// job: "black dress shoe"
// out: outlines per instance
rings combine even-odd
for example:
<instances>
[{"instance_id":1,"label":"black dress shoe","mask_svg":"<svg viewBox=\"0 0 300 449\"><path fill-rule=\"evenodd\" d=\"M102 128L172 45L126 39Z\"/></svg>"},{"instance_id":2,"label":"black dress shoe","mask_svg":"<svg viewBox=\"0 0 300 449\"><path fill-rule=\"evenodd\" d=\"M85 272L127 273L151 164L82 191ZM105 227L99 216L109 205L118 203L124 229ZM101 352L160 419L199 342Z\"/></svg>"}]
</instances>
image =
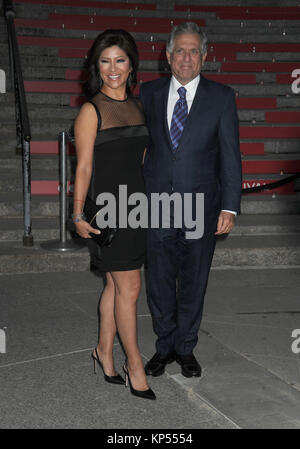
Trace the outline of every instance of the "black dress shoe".
<instances>
[{"instance_id":1,"label":"black dress shoe","mask_svg":"<svg viewBox=\"0 0 300 449\"><path fill-rule=\"evenodd\" d=\"M154 356L146 363L145 367L145 371L146 375L151 375L154 377L160 376L164 373L166 365L173 362L176 358L176 354L173 352L166 355L163 355L157 352L156 352Z\"/></svg>"},{"instance_id":2,"label":"black dress shoe","mask_svg":"<svg viewBox=\"0 0 300 449\"><path fill-rule=\"evenodd\" d=\"M201 375L201 368L199 364L193 354L187 355L178 355L177 353L176 360L181 366L182 374L182 375L189 378L192 377L200 377Z\"/></svg>"}]
</instances>

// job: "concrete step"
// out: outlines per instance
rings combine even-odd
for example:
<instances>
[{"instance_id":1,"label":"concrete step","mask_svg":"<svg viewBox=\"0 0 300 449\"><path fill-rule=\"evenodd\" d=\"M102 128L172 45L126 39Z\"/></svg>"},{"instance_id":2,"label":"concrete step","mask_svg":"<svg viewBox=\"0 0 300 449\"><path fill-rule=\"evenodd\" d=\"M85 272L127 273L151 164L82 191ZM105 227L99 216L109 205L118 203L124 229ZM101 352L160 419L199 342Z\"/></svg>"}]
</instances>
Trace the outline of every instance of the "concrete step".
<instances>
[{"instance_id":1,"label":"concrete step","mask_svg":"<svg viewBox=\"0 0 300 449\"><path fill-rule=\"evenodd\" d=\"M41 217L55 217L59 215L59 198L52 196L32 196L31 207L31 212L32 216ZM11 192L6 194L0 194L0 216L5 217L23 217L23 201L21 192Z\"/></svg>"},{"instance_id":2,"label":"concrete step","mask_svg":"<svg viewBox=\"0 0 300 449\"><path fill-rule=\"evenodd\" d=\"M248 27L241 28L240 21L230 26L225 23L221 24L218 21L211 26L206 26L205 29L209 37L209 42L220 43L226 42L239 43L247 43L251 44L256 43L290 44L300 43L297 26L291 26L290 24L278 25L273 24L271 29L267 23L259 27ZM33 36L40 37L74 39L81 39L94 40L101 30L99 32L92 30L83 30L55 29L40 28L34 29L30 28L18 27L18 36ZM135 38L137 42L165 42L168 36L167 33L156 33L154 27L152 32L133 32L131 33ZM7 37L3 34L1 41ZM283 35L285 29L287 34Z\"/></svg>"},{"instance_id":3,"label":"concrete step","mask_svg":"<svg viewBox=\"0 0 300 449\"><path fill-rule=\"evenodd\" d=\"M58 49L54 47L31 46L20 45L19 46L19 51L21 56L25 56L29 55L34 56L58 56ZM1 56L3 55L7 55L8 49L8 45L3 43L0 43L0 52Z\"/></svg>"},{"instance_id":4,"label":"concrete step","mask_svg":"<svg viewBox=\"0 0 300 449\"><path fill-rule=\"evenodd\" d=\"M244 94L237 92L237 96L236 100L238 109L265 110L270 110L284 108L299 111L299 100L287 93L285 96L276 98L276 94L272 96L268 96L268 89L264 86L259 85L262 89L262 95L249 96L246 89ZM28 105L40 104L41 105L51 105L60 107L63 106L68 106L72 105L71 99L82 98L78 95L73 95L61 93L49 93L45 92L41 93L33 93L27 92L26 95ZM0 105L14 105L14 96L10 91L5 94L0 94ZM242 86L238 86L236 90L240 90ZM248 90L253 87L254 86L248 86Z\"/></svg>"},{"instance_id":5,"label":"concrete step","mask_svg":"<svg viewBox=\"0 0 300 449\"><path fill-rule=\"evenodd\" d=\"M182 17L191 20L201 17L206 18L206 26L215 26L227 24L231 26L239 26L240 20L217 20L213 17L217 15L214 13L201 11L188 13L176 11L172 8L168 10L163 9L163 10L150 11L136 10L134 12L121 9L112 10L108 9L95 10L94 8L89 9L85 8L84 13L87 14L93 14L101 11L101 15L130 15L134 14L137 17L141 16L158 17ZM56 6L43 5L42 7L39 5L32 5L31 15L25 5L18 5L18 11L25 16L34 17L36 14L41 19L46 17L45 11L56 9L58 13L63 12L71 12L75 15L82 12L83 8L74 7L70 8L56 5ZM269 19L269 15L267 20L244 20L249 27L266 24L268 27ZM272 27L276 26L280 27L284 21L280 20L272 20ZM287 20L289 26L293 25L297 26L296 20Z\"/></svg>"},{"instance_id":6,"label":"concrete step","mask_svg":"<svg viewBox=\"0 0 300 449\"><path fill-rule=\"evenodd\" d=\"M264 196L253 194L243 195L241 206L241 214L261 215L265 215L267 214L271 215L275 214L281 215L300 214L300 195L296 193L297 194L291 195L286 195L282 196L276 195L264 195Z\"/></svg>"},{"instance_id":7,"label":"concrete step","mask_svg":"<svg viewBox=\"0 0 300 449\"><path fill-rule=\"evenodd\" d=\"M47 19L49 13L80 15L101 16L132 17L168 18L187 18L187 13L183 11L168 10L164 9L152 10L143 9L144 5L141 2L138 7L134 6L130 7L130 3L123 3L126 8L120 8L119 3L117 8L111 8L100 6L98 8L94 1L93 7L85 6L61 6L57 4L52 5L45 4L32 5L29 11L26 4L17 4L16 10L18 14L17 17ZM216 14L213 12L193 12L193 19L208 18L215 18Z\"/></svg>"},{"instance_id":8,"label":"concrete step","mask_svg":"<svg viewBox=\"0 0 300 449\"><path fill-rule=\"evenodd\" d=\"M67 130L72 126L73 120L71 119L62 119L58 122L59 121L54 121L50 119L42 119L38 120L31 121L30 126L32 138L37 140L37 136L43 135L48 137L53 136L58 136L60 132ZM10 137L15 133L15 125L14 121L8 122L2 122L3 128L1 134L2 142L4 138L5 140L5 136Z\"/></svg>"},{"instance_id":9,"label":"concrete step","mask_svg":"<svg viewBox=\"0 0 300 449\"><path fill-rule=\"evenodd\" d=\"M73 58L55 56L39 55L36 56L32 55L21 55L21 65L23 68L28 67L43 67L73 69L83 69L85 62L85 58L81 57L71 57ZM164 59L158 60L152 60L152 55L150 59L145 60L141 59L139 66L139 70L148 71L168 71L168 63ZM9 68L9 61L7 57L3 54L2 61L2 68L8 72ZM208 62L215 64L216 63L212 60Z\"/></svg>"},{"instance_id":10,"label":"concrete step","mask_svg":"<svg viewBox=\"0 0 300 449\"><path fill-rule=\"evenodd\" d=\"M256 85L234 85L230 86L235 90L237 97L250 97L252 96L257 97L261 97L286 96L288 99L292 94L291 87L290 85L266 84L258 84Z\"/></svg>"},{"instance_id":11,"label":"concrete step","mask_svg":"<svg viewBox=\"0 0 300 449\"><path fill-rule=\"evenodd\" d=\"M297 37L297 21L263 20L257 21L235 20L226 20L206 19L205 22L206 26L205 27L210 37L215 41L217 41L217 36L221 37L223 30L223 36L226 36L226 39L232 39L232 36L241 37L244 42L268 42L272 43L287 42L295 43L300 41L297 39L295 40L292 38Z\"/></svg>"},{"instance_id":12,"label":"concrete step","mask_svg":"<svg viewBox=\"0 0 300 449\"><path fill-rule=\"evenodd\" d=\"M300 112L297 111L280 109L270 111L266 111L254 109L239 109L238 112L239 120L242 122L249 122L254 123L258 122L277 123L287 123L287 119L290 124L299 122ZM32 121L57 118L64 119L74 119L79 111L79 108L61 107L53 105L54 107L41 105L39 106L28 104L29 119ZM0 119L7 120L15 120L15 106L3 106L0 111Z\"/></svg>"},{"instance_id":13,"label":"concrete step","mask_svg":"<svg viewBox=\"0 0 300 449\"><path fill-rule=\"evenodd\" d=\"M224 42L214 42L210 41L208 48L207 61L222 61L224 57L233 64L237 59L237 55L252 53L251 62L246 64L253 64L253 60L256 61L255 55L269 55L269 57L263 57L263 62L272 62L275 56L280 60L283 53L293 54L297 55L300 50L300 43L280 43L266 44L262 43ZM54 56L68 58L86 58L93 41L85 39L65 39L25 36L19 36L19 44L20 54L24 56ZM159 42L139 41L137 44L139 51L140 60L165 60L165 42ZM6 55L8 49L7 44L1 44L0 49L1 54ZM297 60L295 55L290 61Z\"/></svg>"},{"instance_id":14,"label":"concrete step","mask_svg":"<svg viewBox=\"0 0 300 449\"><path fill-rule=\"evenodd\" d=\"M236 85L240 84L245 85L252 84L250 85L263 83L266 84L274 83L285 84L291 84L291 79L290 74L286 74L286 79L279 79L277 73L250 73L248 74L236 72L229 73L221 73L221 68L214 67L211 63L210 66L205 65L205 69L203 73L208 78L229 85ZM71 80L78 83L80 86L87 76L86 71L66 69L54 67L24 67L23 72L23 76L25 81L37 80L46 82L47 81L62 81ZM169 74L164 72L138 71L138 83L150 81Z\"/></svg>"},{"instance_id":15,"label":"concrete step","mask_svg":"<svg viewBox=\"0 0 300 449\"><path fill-rule=\"evenodd\" d=\"M56 118L54 119L73 120L79 111L79 108L63 107L52 105L42 105L28 104L28 109L29 117L30 121L43 120ZM0 111L0 119L5 120L15 120L15 105L8 105L2 107Z\"/></svg>"},{"instance_id":16,"label":"concrete step","mask_svg":"<svg viewBox=\"0 0 300 449\"><path fill-rule=\"evenodd\" d=\"M280 154L293 153L297 153L299 150L299 141L297 140L283 140L283 139L279 141L271 139L264 143L264 152L269 154L273 153Z\"/></svg>"},{"instance_id":17,"label":"concrete step","mask_svg":"<svg viewBox=\"0 0 300 449\"><path fill-rule=\"evenodd\" d=\"M53 28L44 28L38 27L34 28L30 28L22 26L17 26L17 34L20 36L31 36L48 37L69 38L73 38L90 39L94 40L102 30L101 29L97 30L86 29L86 30L61 29ZM152 35L152 40L159 41L166 40L169 34L165 33L158 33L154 31L152 32L132 32L133 37L138 41L150 41Z\"/></svg>"},{"instance_id":18,"label":"concrete step","mask_svg":"<svg viewBox=\"0 0 300 449\"><path fill-rule=\"evenodd\" d=\"M56 190L58 195L58 182L59 175L58 170L51 170L46 168L43 170L31 170L31 191L33 196L38 193L42 194L44 183L47 187L47 189L52 191L54 188L53 184L57 184L57 188ZM2 194L12 192L23 192L23 180L21 171L17 172L17 174L15 170L8 170L5 174L1 169L0 174L0 193ZM69 180L72 176L70 170L67 170L67 176Z\"/></svg>"},{"instance_id":19,"label":"concrete step","mask_svg":"<svg viewBox=\"0 0 300 449\"><path fill-rule=\"evenodd\" d=\"M290 84L284 84L269 82L262 80L257 83L248 84L243 82L235 84L233 75L231 83L227 76L225 84L229 84L235 90L238 97L262 97L269 98L279 96L284 96L289 99L293 97ZM25 89L27 94L35 92L41 94L49 92L53 95L61 92L78 94L82 92L82 83L77 81L57 80L53 79L49 80L31 79L25 80ZM140 71L160 72L168 76L169 72L167 61L149 60L140 62ZM36 57L40 60L35 63L42 64L47 67L58 67L72 68L77 67L69 64L67 58L60 62L59 58L50 60L45 56L46 61L40 61L43 57ZM217 80L221 77L220 81L223 82L225 75L219 74L209 73L207 78L212 78ZM25 61L23 67L31 65L32 61L28 63ZM292 107L293 102L288 103L288 107ZM80 67L82 62L76 66ZM31 58L31 57L31 56L25 58ZM5 102L4 98L2 101Z\"/></svg>"},{"instance_id":20,"label":"concrete step","mask_svg":"<svg viewBox=\"0 0 300 449\"><path fill-rule=\"evenodd\" d=\"M185 18L176 18L172 19L161 17L163 18L128 17L102 16L77 15L71 14L50 14L47 20L43 20L32 18L16 18L15 23L17 27L53 29L69 29L82 31L90 29L99 31L106 29L108 22L111 28L126 28L127 31L132 32L152 32L153 28L156 32L167 33L171 31L172 26L184 22ZM205 26L205 19L198 19L197 22L200 26Z\"/></svg>"},{"instance_id":21,"label":"concrete step","mask_svg":"<svg viewBox=\"0 0 300 449\"><path fill-rule=\"evenodd\" d=\"M298 240L300 232L300 216L296 215L241 215L236 218L236 223L230 235L239 236L246 236L275 235L279 237L282 235L294 235ZM32 217L32 233L35 241L43 241L59 239L60 233L60 225L58 217L46 217L42 218ZM22 237L24 233L24 223L23 218L19 217L10 218L2 217L0 224L0 242L22 242ZM68 232L69 238L70 233Z\"/></svg>"},{"instance_id":22,"label":"concrete step","mask_svg":"<svg viewBox=\"0 0 300 449\"><path fill-rule=\"evenodd\" d=\"M31 104L41 105L43 106L50 105L58 107L66 106L70 106L70 94L45 93L30 93L26 92L26 97L29 109ZM10 105L10 106L14 105L14 97L13 93L9 92L8 93L0 95L0 105Z\"/></svg>"},{"instance_id":23,"label":"concrete step","mask_svg":"<svg viewBox=\"0 0 300 449\"><path fill-rule=\"evenodd\" d=\"M272 53L277 52L300 52L300 43L294 43L279 42L271 43L257 43L253 42L249 43L237 42L213 42L210 38L208 46L208 57L215 54L222 53L226 55L227 53L232 54L238 52L268 52ZM36 46L41 47L54 47L59 49L59 55L63 54L67 57L71 57L73 51L82 49L76 55L77 58L80 53L83 57L86 55L86 51L92 46L94 40L78 38L77 39L71 38L37 37L38 36L18 36L18 42L20 46L32 47ZM144 40L142 41L137 41L137 46L140 53L143 54L147 52L157 56L157 53L165 53L166 43L165 41L150 41ZM240 63L240 65L245 65L245 63Z\"/></svg>"},{"instance_id":24,"label":"concrete step","mask_svg":"<svg viewBox=\"0 0 300 449\"><path fill-rule=\"evenodd\" d=\"M45 171L54 171L58 174L59 166L59 161L57 155L40 155L32 154L31 159L31 167L32 171L36 171L38 173ZM11 176L15 176L17 173L22 174L22 160L21 155L16 155L12 153L4 152L1 155L1 170L5 170L10 172ZM71 167L73 167L73 171L76 164L76 159L75 155L68 155L67 160L68 172L71 173Z\"/></svg>"},{"instance_id":25,"label":"concrete step","mask_svg":"<svg viewBox=\"0 0 300 449\"><path fill-rule=\"evenodd\" d=\"M59 188L58 171L52 171L44 169L44 171L32 171L31 180L31 192L33 196L38 195L59 195ZM242 185L244 189L259 187L269 184L273 184L277 181L281 181L284 177L278 175L255 174L251 175L243 175L243 181ZM23 192L23 187L22 174L14 172L15 177L10 173L1 175L0 184L0 193L3 194L11 192ZM298 179L281 186L274 188L262 190L256 193L263 195L275 195L290 194L300 191L300 180ZM74 187L74 172L71 174L68 169L68 191L72 192Z\"/></svg>"},{"instance_id":26,"label":"concrete step","mask_svg":"<svg viewBox=\"0 0 300 449\"><path fill-rule=\"evenodd\" d=\"M280 235L246 236L238 236L230 235L224 239L220 239L217 243L215 256L213 262L213 267L226 268L239 266L272 268L286 266L296 266L300 265L300 234L289 235L279 234Z\"/></svg>"},{"instance_id":27,"label":"concrete step","mask_svg":"<svg viewBox=\"0 0 300 449\"><path fill-rule=\"evenodd\" d=\"M271 154L273 155L278 154L285 154L294 153L294 154L299 152L299 147L298 140L289 140L279 139L281 140L268 139L262 142L261 139L251 139L251 142L245 139L240 139L240 148L242 156L247 155L264 155Z\"/></svg>"},{"instance_id":28,"label":"concrete step","mask_svg":"<svg viewBox=\"0 0 300 449\"><path fill-rule=\"evenodd\" d=\"M240 135L241 139L257 139L280 138L278 139L296 138L300 138L300 132L298 126L296 126L298 118L298 112L293 113L289 113L288 117L291 118L295 117L294 122L290 122L286 123L282 118L282 122L264 122L250 121L240 121ZM46 132L48 125L49 133L51 133L56 130L58 132L68 129L73 122L71 118L60 119L60 122L47 119L41 118L32 122L32 132L39 134ZM3 135L11 134L15 128L15 124L13 119L11 116L11 120L2 121L3 129L2 131ZM77 114L68 114L73 118ZM53 118L57 120L57 117Z\"/></svg>"},{"instance_id":29,"label":"concrete step","mask_svg":"<svg viewBox=\"0 0 300 449\"><path fill-rule=\"evenodd\" d=\"M251 154L258 155L267 154L271 156L295 154L299 152L299 144L297 139L278 139L278 140L270 138L266 139L258 139L252 138L250 142L249 139L241 139L241 150L242 156ZM58 137L57 132L54 133L35 134L31 143L31 149L33 157L37 156L33 153L39 152L43 158L48 156L48 152L58 154ZM4 167L11 167L14 162L10 159L15 153L16 141L15 132L11 132L11 134L6 134L5 137L0 138L0 148L1 162Z\"/></svg>"},{"instance_id":30,"label":"concrete step","mask_svg":"<svg viewBox=\"0 0 300 449\"><path fill-rule=\"evenodd\" d=\"M77 272L89 270L90 266L90 257L86 247L80 248L79 250L67 252L63 252L49 251L42 249L38 243L29 248L24 248L21 242L0 242L0 274L27 273L55 272L62 271L75 271Z\"/></svg>"},{"instance_id":31,"label":"concrete step","mask_svg":"<svg viewBox=\"0 0 300 449\"><path fill-rule=\"evenodd\" d=\"M244 174L282 174L299 172L300 154L295 152L290 154L266 154L254 155L250 154L242 156L242 162L244 170ZM38 163L45 164L36 166L32 165L32 169L45 169L54 170L58 165L58 158L54 152L51 154L32 154L32 164ZM19 170L21 167L21 158L3 151L2 155L4 161L14 169ZM74 161L75 152L68 156L73 163ZM30 144L34 147L35 142L34 141ZM55 143L55 141L47 143ZM255 170L251 171L253 167Z\"/></svg>"},{"instance_id":32,"label":"concrete step","mask_svg":"<svg viewBox=\"0 0 300 449\"><path fill-rule=\"evenodd\" d=\"M300 57L300 53L294 52L271 52L273 53L266 52L260 52L252 53L254 52L249 53L239 52L237 54L237 61L248 61L246 62L261 61L271 62L274 60L277 62L286 62L299 61Z\"/></svg>"},{"instance_id":33,"label":"concrete step","mask_svg":"<svg viewBox=\"0 0 300 449\"><path fill-rule=\"evenodd\" d=\"M266 195L248 194L243 196L241 207L242 214L260 215L271 214L285 215L284 214L292 215L300 213L300 194L296 193L292 195ZM59 212L59 196L35 195L32 198L31 204L32 216L41 217L58 216ZM0 194L0 217L21 217L23 213L22 193L11 192L6 194Z\"/></svg>"},{"instance_id":34,"label":"concrete step","mask_svg":"<svg viewBox=\"0 0 300 449\"><path fill-rule=\"evenodd\" d=\"M219 239L217 243L212 266L216 268L229 269L242 267L265 268L300 266L300 245L299 238L300 234L296 235L265 236L230 236L225 239ZM86 247L75 251L62 253L46 250L40 247L37 241L32 248L24 248L20 242L0 242L0 274L19 273L50 272L57 271L74 271L78 272L90 269L90 258Z\"/></svg>"},{"instance_id":35,"label":"concrete step","mask_svg":"<svg viewBox=\"0 0 300 449\"><path fill-rule=\"evenodd\" d=\"M250 215L245 214L237 216L235 226L232 231L230 235L253 235L275 235L279 236L284 234L287 235L289 234L296 235L300 233L300 215ZM298 235L297 239L300 237Z\"/></svg>"},{"instance_id":36,"label":"concrete step","mask_svg":"<svg viewBox=\"0 0 300 449\"><path fill-rule=\"evenodd\" d=\"M208 73L207 78L230 86L240 94L251 88L253 95L261 96L266 94L269 87L272 89L272 93L274 96L276 91L281 95L291 92L291 83L289 82L280 83L279 81L275 83L273 81L269 82L265 82L264 80L257 82L254 74L243 75L235 74L227 75ZM60 80L52 79L25 79L24 83L26 92L36 92L41 93L45 92L52 93L58 93L83 94L83 81L71 81L64 79ZM139 82L134 92L137 96L139 89L141 83ZM143 74L137 78L143 80ZM168 75L169 74L165 72L163 76ZM149 61L152 62L157 63L157 61Z\"/></svg>"},{"instance_id":37,"label":"concrete step","mask_svg":"<svg viewBox=\"0 0 300 449\"><path fill-rule=\"evenodd\" d=\"M260 159L255 155L242 156L243 170L243 188L279 181L287 177L293 171L299 170L295 164L299 165L300 155L298 154L272 155L260 155ZM53 191L53 186L49 185L54 181L58 182L59 174L59 159L57 154L32 154L31 159L31 178L33 182L33 195L40 188L44 193L48 188L49 193ZM22 190L22 159L21 155L3 152L0 159L1 163L0 174L0 192L17 192ZM74 175L76 167L76 155L74 153L67 155L67 180L74 180ZM275 193L290 193L294 192L294 187L298 192L300 185L300 181L298 179L277 189L276 188ZM35 142L32 142L31 147L33 152ZM265 194L270 194L274 191L264 191ZM41 187L35 185L37 181ZM266 173L269 167L270 173ZM291 168L288 164L292 162ZM58 148L58 142L56 146Z\"/></svg>"},{"instance_id":38,"label":"concrete step","mask_svg":"<svg viewBox=\"0 0 300 449\"><path fill-rule=\"evenodd\" d=\"M28 66L31 67L37 66L46 67L52 67L79 68L83 68L84 63L84 59L78 58L61 58L57 56L37 55L38 56L30 55L24 55L20 55L21 62L21 66L24 67ZM9 66L9 62L8 57L3 56L2 61L3 67L8 68Z\"/></svg>"},{"instance_id":39,"label":"concrete step","mask_svg":"<svg viewBox=\"0 0 300 449\"><path fill-rule=\"evenodd\" d=\"M291 155L299 150L295 142L299 140L300 134L299 128L296 124L281 126L275 126L271 124L270 126L263 126L266 124L259 122L250 126L245 122L240 124L240 138L243 143L252 143L256 142L265 143L269 143L267 153L282 153L287 153L286 156L288 156L289 148L292 148ZM52 122L50 119L41 121L36 120L31 122L31 133L33 141L57 141L60 132L69 130L73 123L73 119L65 120L61 119L60 123ZM3 131L0 137L0 152L6 152L13 149L15 140L15 123L12 121L3 125ZM289 144L288 139L294 140ZM281 151L281 145L284 149ZM295 153L293 158L296 159Z\"/></svg>"},{"instance_id":40,"label":"concrete step","mask_svg":"<svg viewBox=\"0 0 300 449\"><path fill-rule=\"evenodd\" d=\"M35 241L43 241L59 239L60 238L59 227L60 226L58 217L37 218L33 217L32 220L32 233ZM14 218L2 218L0 225L0 242L22 242L22 238L24 234L24 222L23 218L16 217Z\"/></svg>"},{"instance_id":41,"label":"concrete step","mask_svg":"<svg viewBox=\"0 0 300 449\"><path fill-rule=\"evenodd\" d=\"M254 7L261 6L270 8L277 7L282 8L282 0L272 0L272 6L269 0L244 0L242 4L243 9L246 7ZM192 5L196 7L196 9L202 6L206 8L208 4L207 0L188 0L188 5ZM226 0L225 7L241 7L241 2L238 0ZM211 0L209 3L210 6L224 7L224 0ZM284 4L285 7L295 7L299 4L297 0L286 0ZM177 0L175 5L182 5L186 6L187 4L186 0Z\"/></svg>"},{"instance_id":42,"label":"concrete step","mask_svg":"<svg viewBox=\"0 0 300 449\"><path fill-rule=\"evenodd\" d=\"M300 37L297 30L297 25L285 24L284 29L287 30L287 34L283 35L283 27L281 23L273 24L271 30L266 22L260 26L249 28L241 28L240 21L236 21L231 25L223 22L222 24L218 21L214 21L212 26L207 25L205 28L211 42L232 42L239 43L240 41L250 43L257 42L266 43L271 41L273 43L295 43L300 42ZM69 38L95 39L100 32L105 30L99 29L95 31L88 28L81 30L50 28L31 28L18 26L18 35L23 36L41 36L46 37ZM168 33L162 32L156 32L154 27L150 32L130 32L137 41L166 41L168 37ZM206 22L209 22L209 18Z\"/></svg>"},{"instance_id":43,"label":"concrete step","mask_svg":"<svg viewBox=\"0 0 300 449\"><path fill-rule=\"evenodd\" d=\"M103 10L102 15L92 14L82 14L82 10L78 14L74 14L70 8L67 13L63 14L59 13L49 13L47 18L33 16L28 18L18 17L15 24L19 27L23 27L62 28L83 30L89 28L94 30L99 29L101 30L107 21L110 23L111 27L115 28L123 24L124 28L131 32L137 31L141 32L155 29L161 32L169 32L171 26L187 19L185 13L179 17L168 17L163 13L158 16L148 12L148 17L142 17L133 13L127 16L121 13L114 15L110 14L110 10ZM226 17L226 13L211 14L208 17L203 15L196 17L192 11L189 15L189 20L196 20L202 26L212 27L225 26L240 27L241 22L252 23L252 31L259 27L269 27L269 23L274 26L280 27L287 26L290 28L297 26L298 14L294 13L286 18L282 12L281 15L269 13L262 15L257 15L253 14L239 17L229 16Z\"/></svg>"}]
</instances>

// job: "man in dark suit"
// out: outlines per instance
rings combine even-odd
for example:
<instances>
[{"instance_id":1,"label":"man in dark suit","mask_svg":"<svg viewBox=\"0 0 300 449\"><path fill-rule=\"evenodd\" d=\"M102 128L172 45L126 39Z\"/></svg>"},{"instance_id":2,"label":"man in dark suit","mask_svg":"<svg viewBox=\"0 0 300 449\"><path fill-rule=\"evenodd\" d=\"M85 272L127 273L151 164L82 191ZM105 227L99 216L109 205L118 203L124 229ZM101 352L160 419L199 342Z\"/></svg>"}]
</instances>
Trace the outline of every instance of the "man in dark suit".
<instances>
[{"instance_id":1,"label":"man in dark suit","mask_svg":"<svg viewBox=\"0 0 300 449\"><path fill-rule=\"evenodd\" d=\"M187 238L185 223L180 228L174 225L177 206L170 207L171 227L148 228L147 273L147 291L149 307L152 315L154 330L158 337L155 354L145 367L146 374L156 376L163 374L166 364L176 360L181 366L182 374L187 377L201 376L201 367L192 352L197 343L205 293L217 235L229 233L234 225L235 215L239 213L242 181L239 142L239 127L234 92L230 87L208 80L200 73L207 54L207 38L197 24L190 22L174 27L168 40L166 53L172 74L172 78L163 78L141 85L140 94L150 135L150 144L147 150L144 163L144 172L147 195L150 199L152 193L179 193L183 199L186 193L191 194L195 213L197 193L204 193L204 231L201 238Z\"/></svg>"}]
</instances>

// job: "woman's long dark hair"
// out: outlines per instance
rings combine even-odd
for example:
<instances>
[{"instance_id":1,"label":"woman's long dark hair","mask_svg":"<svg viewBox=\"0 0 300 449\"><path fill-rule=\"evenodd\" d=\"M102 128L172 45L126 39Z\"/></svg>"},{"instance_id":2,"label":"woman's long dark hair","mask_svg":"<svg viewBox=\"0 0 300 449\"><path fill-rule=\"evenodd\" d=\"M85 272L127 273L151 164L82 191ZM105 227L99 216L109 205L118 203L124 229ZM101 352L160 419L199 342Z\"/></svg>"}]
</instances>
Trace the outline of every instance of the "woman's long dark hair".
<instances>
[{"instance_id":1,"label":"woman's long dark hair","mask_svg":"<svg viewBox=\"0 0 300 449\"><path fill-rule=\"evenodd\" d=\"M84 93L90 98L97 94L100 90L102 86L102 82L99 71L99 59L102 52L107 48L113 46L117 46L123 50L129 58L130 60L132 70L129 75L126 86L127 95L131 93L131 89L137 84L137 73L139 61L139 56L135 40L129 33L121 29L109 29L98 35L89 51L86 66L89 75L88 79L84 85Z\"/></svg>"}]
</instances>

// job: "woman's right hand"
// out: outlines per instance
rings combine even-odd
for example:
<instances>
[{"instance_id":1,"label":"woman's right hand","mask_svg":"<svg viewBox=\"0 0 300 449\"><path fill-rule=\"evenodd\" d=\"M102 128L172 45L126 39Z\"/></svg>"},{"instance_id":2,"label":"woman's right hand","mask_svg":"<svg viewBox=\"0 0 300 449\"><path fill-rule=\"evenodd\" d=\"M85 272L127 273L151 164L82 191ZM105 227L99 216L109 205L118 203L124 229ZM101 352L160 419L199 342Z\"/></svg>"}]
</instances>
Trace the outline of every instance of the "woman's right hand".
<instances>
[{"instance_id":1,"label":"woman's right hand","mask_svg":"<svg viewBox=\"0 0 300 449\"><path fill-rule=\"evenodd\" d=\"M80 221L75 223L75 225L76 231L79 236L83 238L91 238L93 237L89 234L92 233L97 234L97 235L101 234L101 231L92 227L89 223L84 220L80 220Z\"/></svg>"}]
</instances>

